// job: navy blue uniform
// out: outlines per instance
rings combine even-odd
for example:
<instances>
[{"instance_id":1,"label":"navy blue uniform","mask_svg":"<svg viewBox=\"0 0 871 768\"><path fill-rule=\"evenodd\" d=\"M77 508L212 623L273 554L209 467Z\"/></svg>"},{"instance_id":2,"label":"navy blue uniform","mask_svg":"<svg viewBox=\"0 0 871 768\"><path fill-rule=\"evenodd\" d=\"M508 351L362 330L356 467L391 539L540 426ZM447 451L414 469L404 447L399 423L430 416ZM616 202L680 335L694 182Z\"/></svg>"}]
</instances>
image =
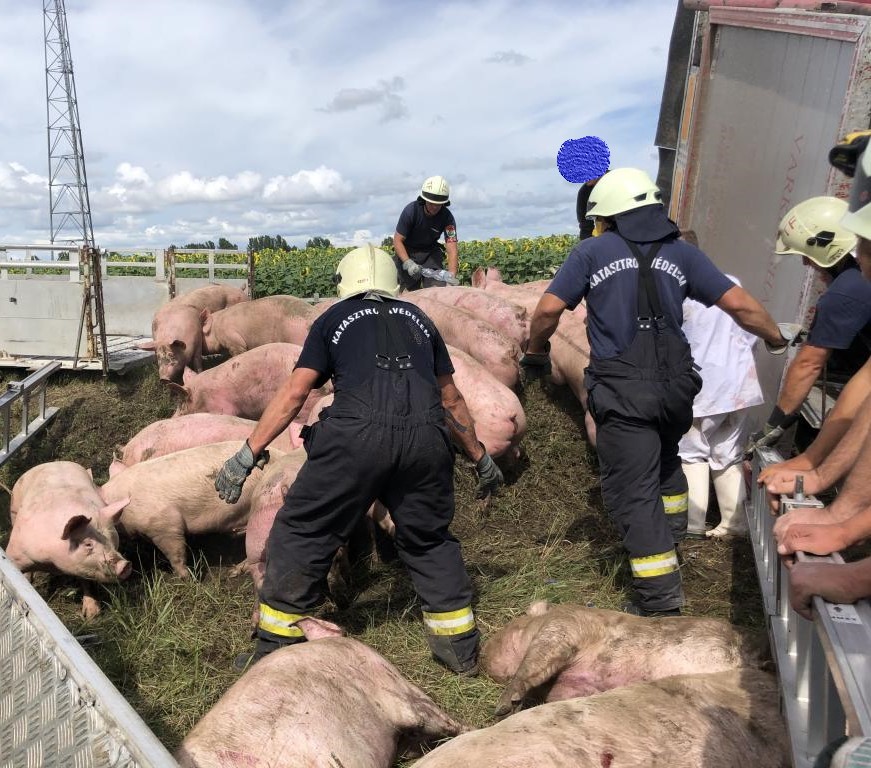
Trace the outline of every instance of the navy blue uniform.
<instances>
[{"instance_id":1,"label":"navy blue uniform","mask_svg":"<svg viewBox=\"0 0 871 768\"><path fill-rule=\"evenodd\" d=\"M871 352L871 282L864 278L857 266L851 265L836 277L818 301L814 317L806 342L817 347L833 350L828 364L828 373L841 381L846 381L866 362Z\"/></svg>"},{"instance_id":2,"label":"navy blue uniform","mask_svg":"<svg viewBox=\"0 0 871 768\"><path fill-rule=\"evenodd\" d=\"M641 608L651 612L679 609L684 599L674 545L685 535L687 516L687 485L678 453L678 441L691 425L693 400L702 383L682 332L682 302L688 296L710 307L734 284L697 248L670 235L655 243L630 243L612 230L575 246L547 289L572 308L586 298L588 334L591 348L590 366L585 370L585 385L589 394L588 407L597 424L597 445L604 502L627 550ZM639 290L648 295L639 279L639 257L645 262L655 249L650 269L662 316L657 318L648 302L639 307Z\"/></svg>"},{"instance_id":3,"label":"navy blue uniform","mask_svg":"<svg viewBox=\"0 0 871 768\"><path fill-rule=\"evenodd\" d=\"M418 199L404 207L396 227L396 232L405 238L404 243L409 257L422 267L440 270L444 267L444 249L438 242L443 233L446 242L457 242L456 222L452 213L445 205L433 216L426 215L424 201ZM414 280L401 268L401 261L394 255L394 261L397 266L400 284L404 290L413 290L423 287L444 286L444 283L425 278Z\"/></svg>"},{"instance_id":4,"label":"navy blue uniform","mask_svg":"<svg viewBox=\"0 0 871 768\"><path fill-rule=\"evenodd\" d=\"M265 578L261 591L260 638L276 636L292 642L303 634L293 623L311 612L323 599L327 575L335 554L374 501L379 500L389 509L396 527L395 546L421 599L428 636L448 636L460 667L474 660L479 639L471 609L471 585L463 563L460 546L448 529L454 515L454 451L445 421L437 377L454 371L443 340L430 319L416 306L400 301L367 299L357 296L336 303L313 323L296 366L319 371L322 382L332 378L335 392L333 404L323 410L304 438L307 458L276 517L268 540Z\"/></svg>"}]
</instances>

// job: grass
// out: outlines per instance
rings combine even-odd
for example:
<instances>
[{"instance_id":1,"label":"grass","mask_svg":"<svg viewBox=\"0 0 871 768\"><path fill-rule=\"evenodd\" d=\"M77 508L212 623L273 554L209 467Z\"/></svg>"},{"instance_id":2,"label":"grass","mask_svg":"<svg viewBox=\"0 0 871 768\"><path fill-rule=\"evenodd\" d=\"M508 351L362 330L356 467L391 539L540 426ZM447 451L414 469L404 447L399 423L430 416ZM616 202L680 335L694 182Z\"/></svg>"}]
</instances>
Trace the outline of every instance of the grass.
<instances>
[{"instance_id":1,"label":"grass","mask_svg":"<svg viewBox=\"0 0 871 768\"><path fill-rule=\"evenodd\" d=\"M595 458L584 441L581 408L564 390L546 391L536 386L524 395L528 424L522 459L506 472L507 488L485 508L474 497L474 472L462 461L456 468L457 512L453 529L461 543L476 592L475 612L485 638L538 599L618 607L629 597L630 573L617 536L602 511ZM137 569L132 580L101 588L105 609L96 620L86 623L78 616L80 594L73 580L39 575L36 586L72 632L96 635L97 642L87 650L169 750L176 747L188 731L239 675L231 666L236 655L251 649L250 618L255 599L249 576L231 576L231 567L244 556L241 542L207 537L192 542L189 563L196 578L186 581L175 578L158 552L146 543L127 551ZM0 470L0 480L10 488L19 475L35 464L64 459L92 467L98 484L106 481L113 448L153 421L170 415L174 406L150 367L107 380L80 374L56 375L49 387L49 404L63 408L52 424ZM373 563L359 575L357 599L343 610L330 605L325 616L345 626L351 635L374 647L453 715L476 727L488 725L501 688L486 678L457 678L432 662L425 642L417 600L406 573L390 564ZM681 547L688 614L721 617L755 630L765 625L749 542L687 542ZM0 494L0 545L5 542L9 531L8 498Z\"/></svg>"}]
</instances>

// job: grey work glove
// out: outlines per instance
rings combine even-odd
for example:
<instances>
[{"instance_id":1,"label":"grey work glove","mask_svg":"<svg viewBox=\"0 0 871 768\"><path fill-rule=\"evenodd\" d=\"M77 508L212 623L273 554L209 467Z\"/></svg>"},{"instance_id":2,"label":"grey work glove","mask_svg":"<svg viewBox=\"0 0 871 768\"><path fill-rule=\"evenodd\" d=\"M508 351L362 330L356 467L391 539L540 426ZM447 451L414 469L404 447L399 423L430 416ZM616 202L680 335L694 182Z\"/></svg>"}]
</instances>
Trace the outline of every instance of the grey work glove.
<instances>
[{"instance_id":1,"label":"grey work glove","mask_svg":"<svg viewBox=\"0 0 871 768\"><path fill-rule=\"evenodd\" d=\"M550 344L548 340L545 346L545 351L541 353L531 353L526 350L524 344L524 353L519 362L521 383L525 385L550 374L552 370L550 356Z\"/></svg>"},{"instance_id":2,"label":"grey work glove","mask_svg":"<svg viewBox=\"0 0 871 768\"><path fill-rule=\"evenodd\" d=\"M503 474L490 455L486 453L476 464L476 472L478 476L478 482L476 498L483 499L490 495L495 495L500 486L504 484Z\"/></svg>"},{"instance_id":3,"label":"grey work glove","mask_svg":"<svg viewBox=\"0 0 871 768\"><path fill-rule=\"evenodd\" d=\"M776 426L766 423L762 429L752 434L749 442L745 450L745 455L750 455L758 448L771 446L777 443L784 433L785 429L781 426Z\"/></svg>"},{"instance_id":4,"label":"grey work glove","mask_svg":"<svg viewBox=\"0 0 871 768\"><path fill-rule=\"evenodd\" d=\"M775 355L783 354L789 347L797 344L804 340L804 329L800 324L792 323L778 323L777 325L785 342L782 346L774 346L765 340L765 345L768 352Z\"/></svg>"},{"instance_id":5,"label":"grey work glove","mask_svg":"<svg viewBox=\"0 0 871 768\"><path fill-rule=\"evenodd\" d=\"M401 263L403 269L411 279L420 277L422 269L423 268L410 258Z\"/></svg>"},{"instance_id":6,"label":"grey work glove","mask_svg":"<svg viewBox=\"0 0 871 768\"><path fill-rule=\"evenodd\" d=\"M215 480L215 488L220 498L229 504L234 504L239 500L245 481L255 466L261 468L269 461L269 452L263 451L256 459L246 440L241 449L224 463Z\"/></svg>"}]
</instances>

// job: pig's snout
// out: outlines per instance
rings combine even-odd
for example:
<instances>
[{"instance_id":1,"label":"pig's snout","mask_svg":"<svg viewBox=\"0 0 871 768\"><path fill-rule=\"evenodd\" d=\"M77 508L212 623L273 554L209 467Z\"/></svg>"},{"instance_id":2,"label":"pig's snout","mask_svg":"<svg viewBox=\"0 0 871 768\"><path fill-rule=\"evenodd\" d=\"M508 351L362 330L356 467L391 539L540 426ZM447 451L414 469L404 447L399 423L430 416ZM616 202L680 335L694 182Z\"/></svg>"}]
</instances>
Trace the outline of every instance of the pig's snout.
<instances>
[{"instance_id":1,"label":"pig's snout","mask_svg":"<svg viewBox=\"0 0 871 768\"><path fill-rule=\"evenodd\" d=\"M115 574L119 580L126 580L132 573L132 566L130 562L126 560L118 560L114 566Z\"/></svg>"}]
</instances>

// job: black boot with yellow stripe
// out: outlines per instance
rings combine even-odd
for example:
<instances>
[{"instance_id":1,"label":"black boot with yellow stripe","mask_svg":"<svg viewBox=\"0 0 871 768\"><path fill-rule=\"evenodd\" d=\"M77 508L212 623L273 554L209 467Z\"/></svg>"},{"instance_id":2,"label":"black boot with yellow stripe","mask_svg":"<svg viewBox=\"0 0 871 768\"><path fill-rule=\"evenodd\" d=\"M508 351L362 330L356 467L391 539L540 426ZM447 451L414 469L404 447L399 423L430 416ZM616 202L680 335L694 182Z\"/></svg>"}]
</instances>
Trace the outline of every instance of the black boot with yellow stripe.
<instances>
[{"instance_id":1,"label":"black boot with yellow stripe","mask_svg":"<svg viewBox=\"0 0 871 768\"><path fill-rule=\"evenodd\" d=\"M423 618L426 629L426 639L435 660L457 674L463 676L475 676L478 672L478 651L480 636L470 605L458 610L442 612L423 611Z\"/></svg>"}]
</instances>

